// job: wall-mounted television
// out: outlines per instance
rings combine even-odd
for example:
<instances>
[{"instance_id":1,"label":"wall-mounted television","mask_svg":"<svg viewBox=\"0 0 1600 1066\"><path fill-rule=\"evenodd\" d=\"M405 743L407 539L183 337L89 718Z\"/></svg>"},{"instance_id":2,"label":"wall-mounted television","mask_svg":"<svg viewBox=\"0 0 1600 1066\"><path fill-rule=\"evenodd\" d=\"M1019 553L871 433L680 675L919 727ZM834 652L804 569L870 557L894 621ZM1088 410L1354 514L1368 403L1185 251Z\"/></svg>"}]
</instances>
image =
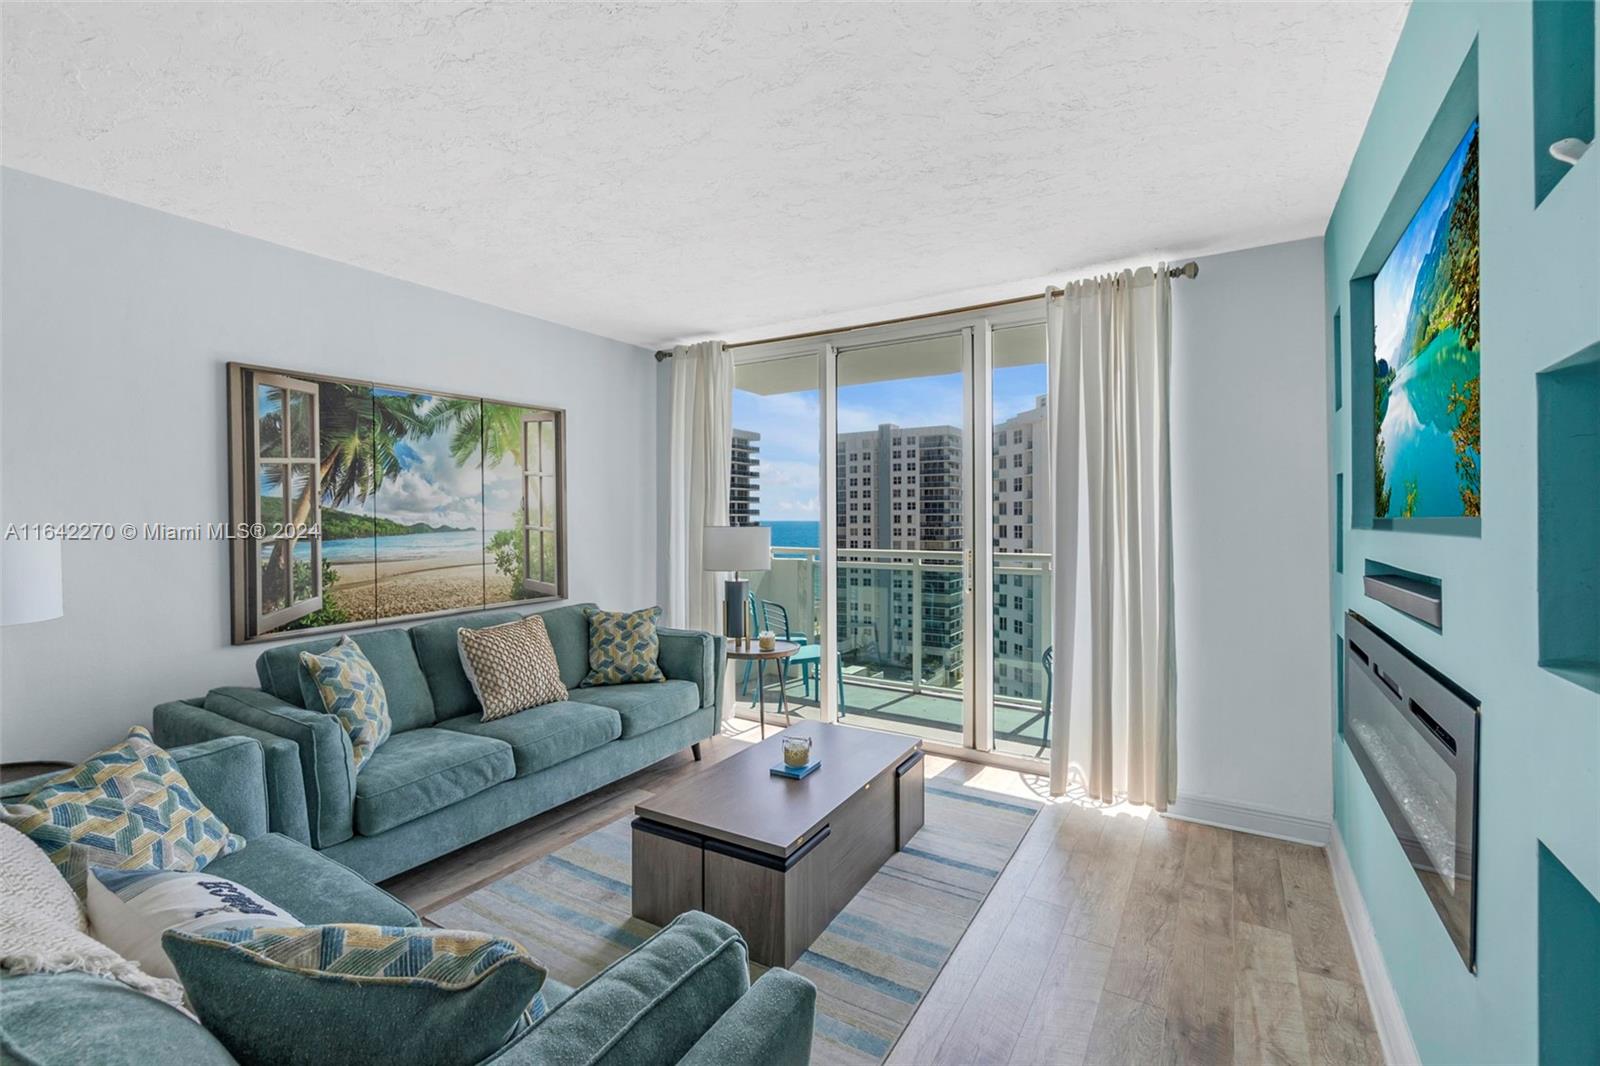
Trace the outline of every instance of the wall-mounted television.
<instances>
[{"instance_id":1,"label":"wall-mounted television","mask_svg":"<svg viewBox=\"0 0 1600 1066\"><path fill-rule=\"evenodd\" d=\"M1479 346L1479 126L1473 120L1374 279L1374 518L1381 519L1459 518L1480 516L1481 472Z\"/></svg>"}]
</instances>

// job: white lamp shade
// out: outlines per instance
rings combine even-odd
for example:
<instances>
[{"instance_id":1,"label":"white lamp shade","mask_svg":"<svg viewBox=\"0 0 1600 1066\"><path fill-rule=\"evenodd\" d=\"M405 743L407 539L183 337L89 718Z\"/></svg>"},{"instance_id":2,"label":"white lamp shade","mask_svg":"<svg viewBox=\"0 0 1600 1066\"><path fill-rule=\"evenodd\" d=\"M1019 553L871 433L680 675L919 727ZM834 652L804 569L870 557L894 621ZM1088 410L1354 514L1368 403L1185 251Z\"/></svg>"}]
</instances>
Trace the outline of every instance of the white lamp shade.
<instances>
[{"instance_id":1,"label":"white lamp shade","mask_svg":"<svg viewBox=\"0 0 1600 1066\"><path fill-rule=\"evenodd\" d=\"M765 571L771 569L771 532L768 526L708 526L704 528L703 551L703 570L718 572Z\"/></svg>"},{"instance_id":2,"label":"white lamp shade","mask_svg":"<svg viewBox=\"0 0 1600 1066\"><path fill-rule=\"evenodd\" d=\"M9 540L0 543L0 625L8 626L57 618L63 615L61 549L60 540Z\"/></svg>"}]
</instances>

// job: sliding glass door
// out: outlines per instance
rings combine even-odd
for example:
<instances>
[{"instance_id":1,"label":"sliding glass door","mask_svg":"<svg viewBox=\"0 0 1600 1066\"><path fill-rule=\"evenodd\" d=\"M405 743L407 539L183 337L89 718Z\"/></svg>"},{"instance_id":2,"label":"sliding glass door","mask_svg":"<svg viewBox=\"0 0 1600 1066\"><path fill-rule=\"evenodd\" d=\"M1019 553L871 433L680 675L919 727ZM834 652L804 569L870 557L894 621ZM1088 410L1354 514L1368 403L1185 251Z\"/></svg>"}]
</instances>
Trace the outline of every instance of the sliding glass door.
<instances>
[{"instance_id":1,"label":"sliding glass door","mask_svg":"<svg viewBox=\"0 0 1600 1066\"><path fill-rule=\"evenodd\" d=\"M843 695L838 717L953 744L972 743L968 642L971 586L968 464L971 411L971 334L958 332L836 350L834 462L835 635Z\"/></svg>"},{"instance_id":2,"label":"sliding glass door","mask_svg":"<svg viewBox=\"0 0 1600 1066\"><path fill-rule=\"evenodd\" d=\"M799 340L740 354L735 377L733 519L772 526L772 570L751 576L758 623L805 644L785 679L769 672L764 689L769 711L780 704L799 715L915 735L931 745L1026 759L1047 757L1053 654L1050 626L1050 498L1043 301L1036 307ZM755 704L755 680L741 665L733 680L740 714Z\"/></svg>"},{"instance_id":3,"label":"sliding glass door","mask_svg":"<svg viewBox=\"0 0 1600 1066\"><path fill-rule=\"evenodd\" d=\"M738 663L731 681L735 713L742 717L753 716L763 694L770 717L780 710L805 717L822 718L822 655L826 643L822 617L822 499L820 354L814 351L738 363L735 368L730 493L730 524L770 527L772 551L770 570L740 575L750 580L749 610L757 627L803 646L784 669L769 664L763 675L750 663Z\"/></svg>"},{"instance_id":4,"label":"sliding glass door","mask_svg":"<svg viewBox=\"0 0 1600 1066\"><path fill-rule=\"evenodd\" d=\"M1049 699L1053 684L1053 642L1051 632L1051 492L1045 332L1042 322L996 328L991 333L990 405L991 421L986 459L992 472L989 515L991 563L992 751L1040 758L1048 756Z\"/></svg>"}]
</instances>

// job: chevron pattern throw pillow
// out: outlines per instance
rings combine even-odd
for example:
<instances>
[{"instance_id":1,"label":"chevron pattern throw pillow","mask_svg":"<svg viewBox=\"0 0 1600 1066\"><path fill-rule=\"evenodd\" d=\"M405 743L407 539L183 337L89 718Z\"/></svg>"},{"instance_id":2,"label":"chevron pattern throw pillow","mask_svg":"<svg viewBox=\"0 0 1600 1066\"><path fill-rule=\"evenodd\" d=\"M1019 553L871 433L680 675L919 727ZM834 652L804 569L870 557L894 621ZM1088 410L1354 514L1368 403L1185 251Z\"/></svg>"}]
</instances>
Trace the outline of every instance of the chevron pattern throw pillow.
<instances>
[{"instance_id":1,"label":"chevron pattern throw pillow","mask_svg":"<svg viewBox=\"0 0 1600 1066\"><path fill-rule=\"evenodd\" d=\"M344 636L335 646L320 654L302 651L299 656L302 667L322 701L324 710L337 716L351 740L354 766L357 772L391 733L392 725L384 686L376 670L353 639Z\"/></svg>"},{"instance_id":2,"label":"chevron pattern throw pillow","mask_svg":"<svg viewBox=\"0 0 1600 1066\"><path fill-rule=\"evenodd\" d=\"M457 632L458 650L463 667L482 708L482 720L487 721L508 716L529 708L567 699L568 691L561 679L559 665L543 619L535 614L512 622L481 628L462 627Z\"/></svg>"},{"instance_id":3,"label":"chevron pattern throw pillow","mask_svg":"<svg viewBox=\"0 0 1600 1066\"><path fill-rule=\"evenodd\" d=\"M658 666L659 640L657 626L662 608L652 607L631 612L614 612L591 608L584 611L589 624L589 671L582 684L592 686L642 682L664 682L666 678Z\"/></svg>"},{"instance_id":4,"label":"chevron pattern throw pillow","mask_svg":"<svg viewBox=\"0 0 1600 1066\"><path fill-rule=\"evenodd\" d=\"M244 847L245 843L195 796L171 755L155 743L148 730L135 726L125 740L50 780L17 804L3 804L3 820L43 849L81 899L85 896L88 869L92 866L132 869L192 871Z\"/></svg>"}]
</instances>

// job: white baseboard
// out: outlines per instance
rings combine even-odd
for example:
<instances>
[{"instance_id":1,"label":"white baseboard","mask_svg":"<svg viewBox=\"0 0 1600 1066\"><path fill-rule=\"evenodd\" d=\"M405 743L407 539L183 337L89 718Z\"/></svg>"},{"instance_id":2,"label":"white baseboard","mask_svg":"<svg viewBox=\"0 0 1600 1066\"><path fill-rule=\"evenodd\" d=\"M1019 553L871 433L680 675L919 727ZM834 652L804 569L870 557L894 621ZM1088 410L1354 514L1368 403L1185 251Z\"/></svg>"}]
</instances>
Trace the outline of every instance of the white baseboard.
<instances>
[{"instance_id":1,"label":"white baseboard","mask_svg":"<svg viewBox=\"0 0 1600 1066\"><path fill-rule=\"evenodd\" d=\"M1421 1061L1398 997L1387 971L1365 903L1338 830L1334 825L1328 850L1335 889L1341 905L1386 1061L1391 1066L1411 1066Z\"/></svg>"},{"instance_id":2,"label":"white baseboard","mask_svg":"<svg viewBox=\"0 0 1600 1066\"><path fill-rule=\"evenodd\" d=\"M1165 812L1168 817L1302 843L1324 846L1329 842L1330 822L1218 798L1180 792L1175 803Z\"/></svg>"}]
</instances>

